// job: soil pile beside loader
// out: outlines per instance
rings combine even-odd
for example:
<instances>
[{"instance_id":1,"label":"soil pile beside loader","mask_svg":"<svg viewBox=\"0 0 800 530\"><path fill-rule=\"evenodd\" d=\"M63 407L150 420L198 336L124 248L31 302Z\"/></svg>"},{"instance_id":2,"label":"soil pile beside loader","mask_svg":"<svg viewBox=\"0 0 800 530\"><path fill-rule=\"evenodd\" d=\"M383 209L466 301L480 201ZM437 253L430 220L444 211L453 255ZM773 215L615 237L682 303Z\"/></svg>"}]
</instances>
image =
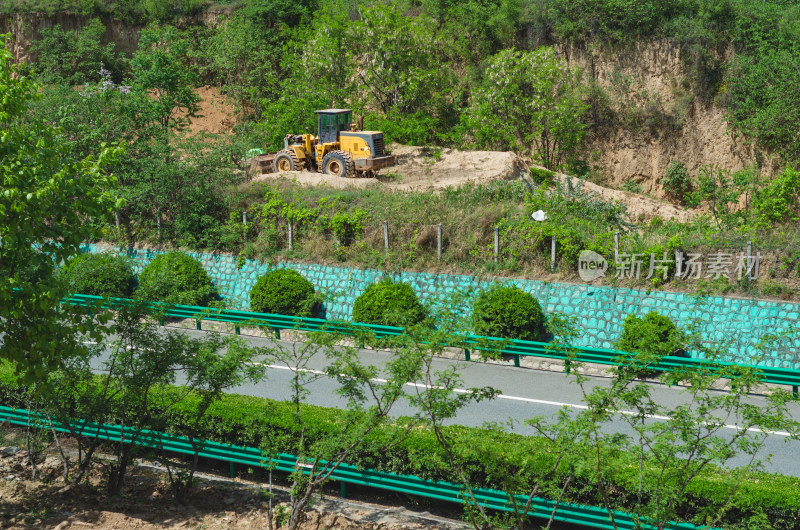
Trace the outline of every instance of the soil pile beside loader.
<instances>
[{"instance_id":1,"label":"soil pile beside loader","mask_svg":"<svg viewBox=\"0 0 800 530\"><path fill-rule=\"evenodd\" d=\"M527 166L523 160L515 154L510 152L478 151L460 151L453 149L443 149L392 144L388 149L395 157L395 165L378 171L374 178L343 178L308 171L263 173L254 175L253 181L265 181L287 178L305 185L325 185L337 188L379 186L386 187L400 191L427 191L459 186L469 182L476 184L502 179L509 180L514 179L527 172Z\"/></svg>"}]
</instances>

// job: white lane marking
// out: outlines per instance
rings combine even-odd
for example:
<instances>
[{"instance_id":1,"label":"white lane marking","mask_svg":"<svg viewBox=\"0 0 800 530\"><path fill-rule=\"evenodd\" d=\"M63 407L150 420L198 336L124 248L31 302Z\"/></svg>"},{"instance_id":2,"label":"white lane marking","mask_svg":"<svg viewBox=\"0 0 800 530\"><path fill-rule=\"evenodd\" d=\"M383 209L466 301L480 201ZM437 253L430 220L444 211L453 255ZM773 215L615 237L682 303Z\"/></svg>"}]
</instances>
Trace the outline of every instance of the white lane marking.
<instances>
[{"instance_id":1,"label":"white lane marking","mask_svg":"<svg viewBox=\"0 0 800 530\"><path fill-rule=\"evenodd\" d=\"M584 410L588 410L588 406L577 404L506 395L501 393L496 396L498 399L502 399L561 407L565 407ZM252 363L272 368L293 371L297 371L308 372L324 376L327 372L309 369L298 369L291 367L276 365L265 365L262 363ZM784 431L771 431L752 427L747 429L750 432L762 433L781 436L791 436L791 433ZM664 421L672 419L661 415L645 415L645 419L652 419ZM422 383L406 383L406 386L421 388L428 388L430 386ZM738 430L742 428L735 424L725 424L721 427L733 430ZM637 416L637 412L622 410L617 412L622 415ZM458 393L468 393L472 391L466 389L454 389L453 392ZM386 379L380 379L376 378L371 380L380 383L386 383ZM704 422L707 426L711 423Z\"/></svg>"}]
</instances>

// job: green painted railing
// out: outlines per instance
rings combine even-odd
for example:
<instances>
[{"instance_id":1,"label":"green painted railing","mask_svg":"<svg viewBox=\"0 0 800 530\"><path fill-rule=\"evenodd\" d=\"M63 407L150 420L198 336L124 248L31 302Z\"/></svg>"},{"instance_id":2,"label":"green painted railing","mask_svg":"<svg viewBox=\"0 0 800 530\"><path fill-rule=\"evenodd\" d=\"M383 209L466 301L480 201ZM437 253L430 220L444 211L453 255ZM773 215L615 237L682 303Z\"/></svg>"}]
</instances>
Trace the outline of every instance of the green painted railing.
<instances>
[{"instance_id":1,"label":"green painted railing","mask_svg":"<svg viewBox=\"0 0 800 530\"><path fill-rule=\"evenodd\" d=\"M417 477L357 468L347 464L340 464L331 475L331 479L341 483L344 496L346 483L393 491L462 504L476 502L487 508L508 512L521 511L529 499L524 495L509 495L501 491L486 489L473 489L474 501L469 498L462 487L452 483L425 480ZM526 513L531 517L548 518L555 512L554 520L598 529L647 530L655 527L636 522L636 517L620 511L612 511L614 524L607 509L556 501L535 497L531 502ZM195 449L188 438L154 431L135 431L129 428L113 425L74 421L70 422L71 430L64 424L54 421L53 426L58 432L76 432L82 436L123 443L130 443L134 440L137 445L176 453L194 455ZM298 469L308 474L307 469L295 455L279 454L269 457L257 448L236 446L209 441L195 441L201 457L230 463L233 475L235 464L276 469L285 472L292 472ZM15 409L0 405L0 421L18 425L50 429L50 425L41 414L23 409ZM672 523L666 527L673 530L711 529L706 526L698 527L689 523Z\"/></svg>"},{"instance_id":2,"label":"green painted railing","mask_svg":"<svg viewBox=\"0 0 800 530\"><path fill-rule=\"evenodd\" d=\"M272 328L279 339L281 329L336 332L352 335L361 332L369 333L379 338L403 335L404 329L400 327L341 322L329 320L194 306L147 303L150 307L161 312L165 317L194 319L199 331L203 320L227 322L233 324L237 333L242 325ZM578 347L570 349L569 354L547 343L473 335L461 336L458 346L464 348L466 360L470 360L470 351L491 351L513 356L515 366L520 366L520 356L560 359L565 362L565 371L570 369L570 361L585 362L609 365L617 365L631 358L632 354L611 349ZM735 372L737 367L754 368L758 370L762 381L767 383L792 386L793 393L797 396L800 385L800 370L759 365L744 365L728 362L710 362L705 360L671 356L666 356L653 366L654 370L705 369L719 370L725 368ZM103 297L77 294L65 299L66 303L79 306L101 306L105 303ZM126 299L113 298L109 300L113 304L123 304L142 303Z\"/></svg>"}]
</instances>

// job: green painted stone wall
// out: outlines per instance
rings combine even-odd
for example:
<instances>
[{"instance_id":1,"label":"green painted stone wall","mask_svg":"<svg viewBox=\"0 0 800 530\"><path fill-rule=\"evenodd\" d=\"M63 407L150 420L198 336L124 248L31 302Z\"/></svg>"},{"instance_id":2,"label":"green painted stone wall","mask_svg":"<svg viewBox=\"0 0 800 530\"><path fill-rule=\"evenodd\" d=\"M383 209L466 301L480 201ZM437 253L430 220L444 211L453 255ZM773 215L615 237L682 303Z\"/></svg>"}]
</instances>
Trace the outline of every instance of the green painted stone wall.
<instances>
[{"instance_id":1,"label":"green painted stone wall","mask_svg":"<svg viewBox=\"0 0 800 530\"><path fill-rule=\"evenodd\" d=\"M755 352L753 346L766 334L782 335L773 352L772 365L786 367L800 367L800 304L725 297L702 297L681 293L502 278L481 278L469 275L436 274L416 272L386 272L378 270L298 263L281 263L276 266L295 269L314 284L317 290L328 294L326 305L327 319L350 320L354 300L369 285L387 275L411 285L425 303L434 305L445 303L454 293L476 292L497 281L507 281L534 295L547 313L560 312L576 317L585 332L579 345L609 348L621 333L622 322L628 314L643 315L650 311L658 311L682 326L695 326L706 340L726 342L732 360L746 362ZM200 260L216 283L221 295L227 299L233 308L249 309L249 292L258 277L269 270L270 265L248 259L238 268L236 255L188 252ZM115 249L133 258L137 275L160 251L141 249ZM87 252L99 252L105 250L95 245L85 245Z\"/></svg>"}]
</instances>

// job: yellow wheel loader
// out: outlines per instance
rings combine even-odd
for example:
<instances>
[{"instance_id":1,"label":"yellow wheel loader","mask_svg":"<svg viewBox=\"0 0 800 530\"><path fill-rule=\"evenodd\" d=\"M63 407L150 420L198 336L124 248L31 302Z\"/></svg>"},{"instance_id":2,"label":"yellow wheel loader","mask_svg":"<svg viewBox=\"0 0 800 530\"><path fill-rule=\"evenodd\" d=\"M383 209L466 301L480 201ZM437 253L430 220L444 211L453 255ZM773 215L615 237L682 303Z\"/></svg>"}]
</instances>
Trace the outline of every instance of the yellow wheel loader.
<instances>
[{"instance_id":1,"label":"yellow wheel loader","mask_svg":"<svg viewBox=\"0 0 800 530\"><path fill-rule=\"evenodd\" d=\"M284 140L284 149L271 156L274 170L280 172L299 171L303 170L318 171L339 177L368 176L375 170L394 165L394 156L385 154L383 132L357 130L356 124L352 122L352 111L348 109L327 109L316 111L318 123L318 135L305 134L299 135L287 134Z\"/></svg>"}]
</instances>

